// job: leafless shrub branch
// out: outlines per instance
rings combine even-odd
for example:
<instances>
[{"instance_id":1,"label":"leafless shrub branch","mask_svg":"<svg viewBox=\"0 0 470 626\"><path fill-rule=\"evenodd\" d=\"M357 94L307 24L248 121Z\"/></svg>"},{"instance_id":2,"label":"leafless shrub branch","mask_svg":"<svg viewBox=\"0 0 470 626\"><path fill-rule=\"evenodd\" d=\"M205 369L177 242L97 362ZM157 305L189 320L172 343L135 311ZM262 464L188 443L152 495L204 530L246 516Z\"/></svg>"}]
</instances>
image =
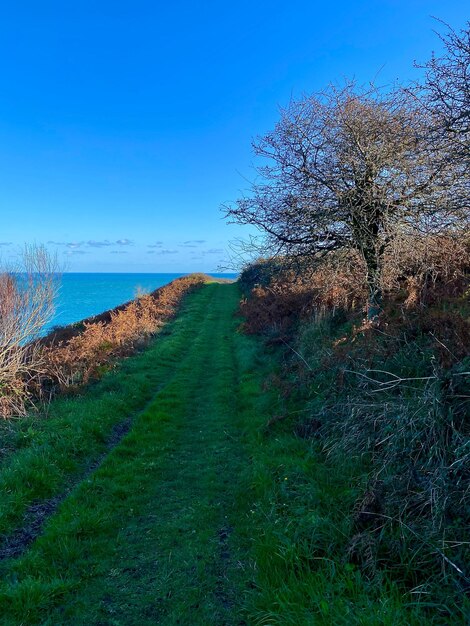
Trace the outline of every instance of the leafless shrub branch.
<instances>
[{"instance_id":1,"label":"leafless shrub branch","mask_svg":"<svg viewBox=\"0 0 470 626\"><path fill-rule=\"evenodd\" d=\"M24 414L28 404L32 399L30 388L32 381L38 378L46 369L42 351L36 340L54 313L54 302L58 287L58 268L57 259L49 254L43 246L27 245L22 251L18 262L15 267L4 269L0 274L0 416L5 417Z\"/></svg>"}]
</instances>

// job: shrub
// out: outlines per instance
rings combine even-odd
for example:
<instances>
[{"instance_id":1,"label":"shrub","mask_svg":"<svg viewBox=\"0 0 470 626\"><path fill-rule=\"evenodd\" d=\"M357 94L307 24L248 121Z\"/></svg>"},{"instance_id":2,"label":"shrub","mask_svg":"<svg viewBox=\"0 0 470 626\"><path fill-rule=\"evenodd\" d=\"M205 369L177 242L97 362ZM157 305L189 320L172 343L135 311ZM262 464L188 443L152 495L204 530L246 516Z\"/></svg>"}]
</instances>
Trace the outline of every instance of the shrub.
<instances>
[{"instance_id":1,"label":"shrub","mask_svg":"<svg viewBox=\"0 0 470 626\"><path fill-rule=\"evenodd\" d=\"M293 326L297 317L306 318L312 315L316 317L333 314L337 311L366 311L367 301L367 290L364 262L355 250L342 249L300 264L286 258L278 259L261 259L245 267L241 275L240 282L245 296L241 308L246 321L245 328L248 332L262 332L269 329L282 332ZM446 235L423 235L415 233L395 237L384 255L384 266L382 274L382 290L385 295L385 309L418 309L446 298L460 297L468 289L470 273L470 237Z\"/></svg>"},{"instance_id":2,"label":"shrub","mask_svg":"<svg viewBox=\"0 0 470 626\"><path fill-rule=\"evenodd\" d=\"M32 399L32 387L44 372L47 366L42 352L34 341L38 337L53 313L54 301L57 289L57 262L43 247L34 245L23 248L17 267L0 272L0 417L4 418L25 413L27 405Z\"/></svg>"},{"instance_id":3,"label":"shrub","mask_svg":"<svg viewBox=\"0 0 470 626\"><path fill-rule=\"evenodd\" d=\"M249 295L241 302L241 311L245 319L245 330L255 333L270 331L284 332L293 326L298 318L307 318L313 315L317 317L339 310L353 310L364 302L367 292L367 286L361 276L361 262L357 254L348 254L344 251L337 251L310 266L303 266L295 269L286 263L279 265L262 260L246 268L242 274L242 284Z\"/></svg>"},{"instance_id":4,"label":"shrub","mask_svg":"<svg viewBox=\"0 0 470 626\"><path fill-rule=\"evenodd\" d=\"M460 237L449 234L426 236L415 233L411 235L404 235L396 238L388 249L385 258L383 285L384 290L389 296L401 291L405 292L405 306L411 308L433 303L445 297L455 297L460 295L464 292L467 285L470 271L470 236Z\"/></svg>"}]
</instances>

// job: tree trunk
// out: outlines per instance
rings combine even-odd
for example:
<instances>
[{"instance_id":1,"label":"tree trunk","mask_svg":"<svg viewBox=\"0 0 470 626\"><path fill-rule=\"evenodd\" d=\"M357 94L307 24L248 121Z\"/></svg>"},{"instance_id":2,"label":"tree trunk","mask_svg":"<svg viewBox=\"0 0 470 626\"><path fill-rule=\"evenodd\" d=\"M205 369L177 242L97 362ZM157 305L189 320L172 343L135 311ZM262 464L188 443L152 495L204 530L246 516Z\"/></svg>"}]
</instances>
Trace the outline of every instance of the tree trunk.
<instances>
[{"instance_id":1,"label":"tree trunk","mask_svg":"<svg viewBox=\"0 0 470 626\"><path fill-rule=\"evenodd\" d=\"M368 300L367 303L367 320L374 323L378 323L379 316L382 311L382 299L381 276L381 266L379 256L376 245L371 244L362 250L367 269Z\"/></svg>"},{"instance_id":2,"label":"tree trunk","mask_svg":"<svg viewBox=\"0 0 470 626\"><path fill-rule=\"evenodd\" d=\"M380 288L377 284L375 277L372 277L372 281L368 275L369 297L368 296L367 310L367 320L374 323L378 323L379 316L382 311L382 292Z\"/></svg>"}]
</instances>

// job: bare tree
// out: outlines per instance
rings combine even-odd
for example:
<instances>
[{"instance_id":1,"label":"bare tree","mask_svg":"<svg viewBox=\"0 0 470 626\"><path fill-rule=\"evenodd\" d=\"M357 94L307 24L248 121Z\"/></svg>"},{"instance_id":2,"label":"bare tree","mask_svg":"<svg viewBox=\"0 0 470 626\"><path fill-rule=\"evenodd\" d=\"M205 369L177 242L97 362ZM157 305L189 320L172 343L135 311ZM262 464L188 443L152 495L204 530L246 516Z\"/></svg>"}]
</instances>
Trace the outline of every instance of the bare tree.
<instances>
[{"instance_id":1,"label":"bare tree","mask_svg":"<svg viewBox=\"0 0 470 626\"><path fill-rule=\"evenodd\" d=\"M36 341L54 312L54 302L58 286L58 266L56 261L43 246L26 245L21 253L19 262L14 268L4 269L0 274L0 417L7 417L11 415L24 413L30 396L29 388L32 380L43 371L42 351Z\"/></svg>"},{"instance_id":2,"label":"bare tree","mask_svg":"<svg viewBox=\"0 0 470 626\"><path fill-rule=\"evenodd\" d=\"M330 87L326 92L304 97L281 111L281 118L273 131L253 142L254 153L264 161L257 169L259 179L252 185L251 194L238 200L236 204L224 207L228 218L237 223L254 225L264 233L273 253L294 256L310 256L346 246L359 251L365 263L369 293L368 315L371 319L376 317L380 309L382 268L385 248L400 229L441 225L450 219L447 209L451 189L456 180L455 173L444 160L437 158L436 151L441 149L427 140L432 120L416 99L402 91L384 93L377 88L359 89L352 82L341 89Z\"/></svg>"},{"instance_id":3,"label":"bare tree","mask_svg":"<svg viewBox=\"0 0 470 626\"><path fill-rule=\"evenodd\" d=\"M429 61L423 66L418 65L426 70L426 81L424 85L424 96L423 101L428 109L432 110L438 122L438 130L444 130L453 157L461 159L470 167L470 21L458 32L449 27L446 36L439 36L444 45L444 55L437 58L434 54Z\"/></svg>"}]
</instances>

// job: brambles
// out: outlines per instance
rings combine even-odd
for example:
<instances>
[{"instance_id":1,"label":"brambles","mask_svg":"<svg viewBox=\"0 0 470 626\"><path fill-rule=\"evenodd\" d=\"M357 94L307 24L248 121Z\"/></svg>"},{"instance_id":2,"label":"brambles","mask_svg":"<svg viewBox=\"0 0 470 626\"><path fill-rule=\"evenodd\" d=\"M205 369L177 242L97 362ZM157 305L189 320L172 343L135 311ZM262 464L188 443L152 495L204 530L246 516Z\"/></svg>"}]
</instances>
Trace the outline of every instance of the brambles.
<instances>
[{"instance_id":1,"label":"brambles","mask_svg":"<svg viewBox=\"0 0 470 626\"><path fill-rule=\"evenodd\" d=\"M248 286L251 280L257 280L259 274L256 270L258 263L250 265L241 273L241 284L245 286L245 293L250 295L241 302L241 311L245 319L245 330L256 333L270 331L285 331L295 325L298 317L305 318L313 315L317 318L340 309L345 310L353 309L362 304L367 287L361 273L362 266L359 258L355 255L345 256L339 251L329 255L316 268L300 273L286 267L270 278L268 282L251 284L251 291ZM264 260L261 265L265 276L268 262Z\"/></svg>"},{"instance_id":2,"label":"brambles","mask_svg":"<svg viewBox=\"0 0 470 626\"><path fill-rule=\"evenodd\" d=\"M440 234L426 235L416 233L412 236L404 235L396 238L386 251L384 256L383 289L389 296L402 292L406 297L404 304L407 308L420 307L437 302L439 299L457 297L463 294L468 283L470 268L470 233L444 232Z\"/></svg>"},{"instance_id":3,"label":"brambles","mask_svg":"<svg viewBox=\"0 0 470 626\"><path fill-rule=\"evenodd\" d=\"M363 259L356 251L336 250L316 259L309 264L297 265L285 259L263 259L247 265L241 273L240 282L244 294L251 296L242 301L241 307L245 320L245 328L252 332L262 332L270 329L285 329L292 325L298 317L330 315L338 311L364 311L367 298L367 284ZM470 262L470 239L445 233L438 235L402 235L394 239L384 252L380 290L384 295L385 318L398 314L403 310L423 309L426 305L438 302L444 298L457 298L463 294L469 285Z\"/></svg>"}]
</instances>

